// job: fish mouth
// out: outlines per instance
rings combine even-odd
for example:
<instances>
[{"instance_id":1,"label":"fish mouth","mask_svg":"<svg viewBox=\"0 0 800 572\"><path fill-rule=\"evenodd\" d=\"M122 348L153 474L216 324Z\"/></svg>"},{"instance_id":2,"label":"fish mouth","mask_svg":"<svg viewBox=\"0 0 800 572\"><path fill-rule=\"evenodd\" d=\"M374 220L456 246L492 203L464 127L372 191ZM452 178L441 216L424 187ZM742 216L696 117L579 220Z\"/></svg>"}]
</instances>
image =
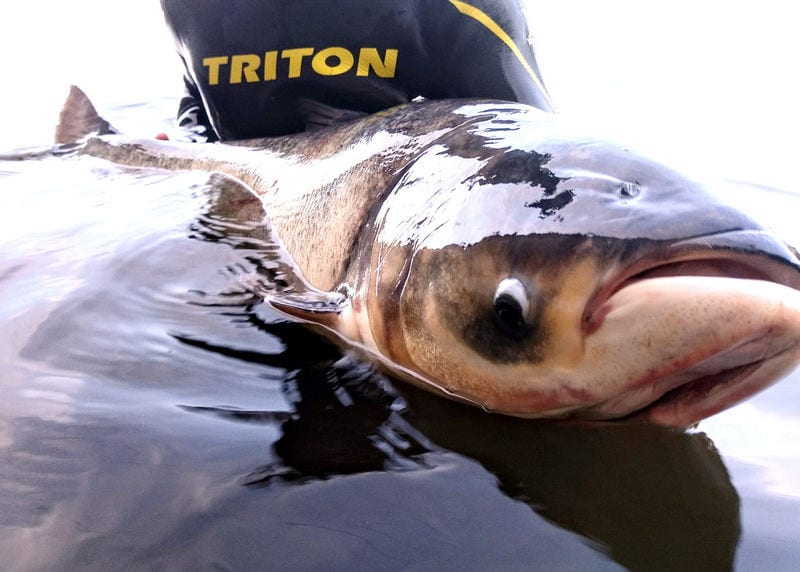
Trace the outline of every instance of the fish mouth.
<instances>
[{"instance_id":1,"label":"fish mouth","mask_svg":"<svg viewBox=\"0 0 800 572\"><path fill-rule=\"evenodd\" d=\"M756 375L759 369L778 356L772 356L742 365L725 369L715 374L706 375L680 385L668 391L649 405L626 417L629 420L640 420L652 423L683 428L689 427L704 419L728 408L744 400L772 383L774 379Z\"/></svg>"},{"instance_id":2,"label":"fish mouth","mask_svg":"<svg viewBox=\"0 0 800 572\"><path fill-rule=\"evenodd\" d=\"M640 421L683 429L695 425L700 421L735 405L766 388L790 370L797 363L797 350L796 343L763 351L770 346L765 339L770 333L766 333L742 345L725 349L707 359L695 363L657 380L647 380L648 387L633 390L617 399L606 402L594 411L595 416L631 421ZM626 402L638 401L644 405L626 414ZM650 394L643 399L636 392Z\"/></svg>"},{"instance_id":3,"label":"fish mouth","mask_svg":"<svg viewBox=\"0 0 800 572\"><path fill-rule=\"evenodd\" d=\"M754 233L746 231L734 231L706 237L702 240L689 240L678 243L639 260L620 271L609 271L587 304L582 319L582 325L585 336L591 334L601 325L604 317L604 305L613 295L633 283L652 278L675 276L724 277L772 282L800 290L800 262L784 247L766 250L772 255L766 257L764 251L750 250L736 250L729 247L729 238L742 234L750 236L765 236L771 246L776 242L768 233ZM719 247L709 239L717 236L726 238Z\"/></svg>"},{"instance_id":4,"label":"fish mouth","mask_svg":"<svg viewBox=\"0 0 800 572\"><path fill-rule=\"evenodd\" d=\"M666 295L670 304L680 304L683 294L668 290L685 288L687 301L693 294L690 290L696 286L713 289L717 286L737 297L737 304L748 304L748 297L738 295L738 290L758 292L763 287L770 292L764 296L756 295L751 304L774 307L775 317L764 317L745 324L749 317L730 327L735 334L717 336L713 328L706 328L706 336L691 337L684 348L674 341L679 336L671 333L673 347L665 363L651 362L637 374L626 379L622 392L582 411L578 416L584 418L633 420L686 428L757 393L790 371L797 364L800 341L800 313L796 307L800 295L793 291L800 290L800 275L796 260L788 250L778 255L765 256L763 251L730 248L728 244L720 248L709 248L708 237L699 244L688 241L617 272L609 272L587 304L582 319L583 332L587 339L603 328L609 314L637 292L637 297ZM790 309L784 312L782 298L787 298ZM672 325L666 320L663 328L666 332ZM723 329L728 326L722 320L717 326ZM625 339L619 335L618 346Z\"/></svg>"}]
</instances>

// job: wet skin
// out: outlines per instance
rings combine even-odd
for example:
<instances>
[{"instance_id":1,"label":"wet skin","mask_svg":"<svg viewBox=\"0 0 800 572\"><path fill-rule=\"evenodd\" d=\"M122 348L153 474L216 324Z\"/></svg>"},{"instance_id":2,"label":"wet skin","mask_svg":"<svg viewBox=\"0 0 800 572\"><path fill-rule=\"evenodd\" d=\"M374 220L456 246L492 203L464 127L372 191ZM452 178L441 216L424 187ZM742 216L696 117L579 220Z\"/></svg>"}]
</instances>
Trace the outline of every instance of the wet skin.
<instances>
[{"instance_id":1,"label":"wet skin","mask_svg":"<svg viewBox=\"0 0 800 572\"><path fill-rule=\"evenodd\" d=\"M133 166L206 170L227 175L225 185L257 193L295 271L290 292L263 291L269 302L281 311L319 327L370 355L395 375L445 396L522 417L639 418L682 428L738 402L778 379L797 364L800 335L800 273L795 253L755 221L722 203L703 185L615 143L588 136L545 113L521 105L499 102L441 101L408 105L318 132L230 145L167 144L109 136L90 139L75 150ZM64 108L62 124L73 116L98 129L84 102Z\"/></svg>"}]
</instances>

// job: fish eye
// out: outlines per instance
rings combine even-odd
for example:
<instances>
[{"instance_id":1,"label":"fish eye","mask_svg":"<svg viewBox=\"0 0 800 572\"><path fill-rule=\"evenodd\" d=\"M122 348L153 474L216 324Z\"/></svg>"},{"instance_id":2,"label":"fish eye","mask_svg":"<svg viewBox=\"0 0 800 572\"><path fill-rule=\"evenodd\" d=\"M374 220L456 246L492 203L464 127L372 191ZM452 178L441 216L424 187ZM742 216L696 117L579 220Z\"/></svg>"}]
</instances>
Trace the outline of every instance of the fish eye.
<instances>
[{"instance_id":1,"label":"fish eye","mask_svg":"<svg viewBox=\"0 0 800 572\"><path fill-rule=\"evenodd\" d=\"M520 335L524 333L526 325L526 320L530 307L529 295L524 285L517 278L506 278L499 283L494 296L494 314L500 327L508 335Z\"/></svg>"}]
</instances>

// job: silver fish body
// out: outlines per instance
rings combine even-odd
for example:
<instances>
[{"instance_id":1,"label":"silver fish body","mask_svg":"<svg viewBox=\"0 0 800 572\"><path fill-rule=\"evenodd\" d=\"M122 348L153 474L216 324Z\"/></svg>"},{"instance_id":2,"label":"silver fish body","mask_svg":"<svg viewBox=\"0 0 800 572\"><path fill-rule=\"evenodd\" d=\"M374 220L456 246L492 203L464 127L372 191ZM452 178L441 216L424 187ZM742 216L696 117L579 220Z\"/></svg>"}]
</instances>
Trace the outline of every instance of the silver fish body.
<instances>
[{"instance_id":1,"label":"silver fish body","mask_svg":"<svg viewBox=\"0 0 800 572\"><path fill-rule=\"evenodd\" d=\"M226 144L204 145L132 140L116 135L91 136L74 150L127 165L173 169L199 169L223 174L254 192L263 202L270 223L298 270L298 295L270 295L267 300L281 311L321 327L370 354L394 374L433 391L492 410L525 417L635 418L684 428L751 395L792 370L800 357L800 263L795 252L756 221L719 201L706 187L659 163L612 142L580 134L551 115L523 105L502 102L453 100L415 103L324 130L285 137ZM63 144L104 126L84 94L73 92L62 114Z\"/></svg>"}]
</instances>

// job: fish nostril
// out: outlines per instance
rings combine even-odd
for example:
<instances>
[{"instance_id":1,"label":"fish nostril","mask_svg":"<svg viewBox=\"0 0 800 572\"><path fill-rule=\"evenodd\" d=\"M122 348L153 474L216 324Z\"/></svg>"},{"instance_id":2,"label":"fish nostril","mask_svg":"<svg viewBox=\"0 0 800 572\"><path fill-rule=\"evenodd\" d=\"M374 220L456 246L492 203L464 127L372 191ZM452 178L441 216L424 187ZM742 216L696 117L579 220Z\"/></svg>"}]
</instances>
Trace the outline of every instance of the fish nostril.
<instances>
[{"instance_id":1,"label":"fish nostril","mask_svg":"<svg viewBox=\"0 0 800 572\"><path fill-rule=\"evenodd\" d=\"M640 187L638 183L624 183L618 190L620 196L627 198L633 198L637 197L640 193Z\"/></svg>"}]
</instances>

